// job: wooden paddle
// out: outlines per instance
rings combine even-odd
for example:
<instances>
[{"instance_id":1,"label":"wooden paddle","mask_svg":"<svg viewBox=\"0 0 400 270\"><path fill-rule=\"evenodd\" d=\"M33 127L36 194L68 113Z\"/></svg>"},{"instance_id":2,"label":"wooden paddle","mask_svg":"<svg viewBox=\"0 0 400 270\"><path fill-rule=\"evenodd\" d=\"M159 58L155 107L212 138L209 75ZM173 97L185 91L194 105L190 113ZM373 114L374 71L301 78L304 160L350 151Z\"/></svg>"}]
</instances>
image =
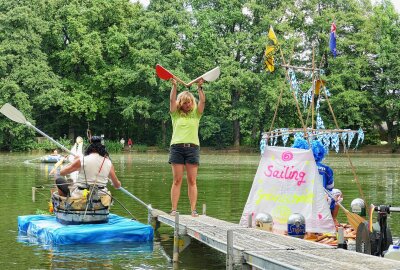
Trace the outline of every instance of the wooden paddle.
<instances>
[{"instance_id":1,"label":"wooden paddle","mask_svg":"<svg viewBox=\"0 0 400 270\"><path fill-rule=\"evenodd\" d=\"M57 169L64 161L68 156L69 155L61 157L59 161L55 164L53 168L49 173L49 175L53 175L55 173Z\"/></svg>"},{"instance_id":2,"label":"wooden paddle","mask_svg":"<svg viewBox=\"0 0 400 270\"><path fill-rule=\"evenodd\" d=\"M171 73L171 72L162 66L158 64L156 66L156 72L159 78L165 80L169 80L173 78L186 87L189 86L179 78Z\"/></svg>"},{"instance_id":3,"label":"wooden paddle","mask_svg":"<svg viewBox=\"0 0 400 270\"><path fill-rule=\"evenodd\" d=\"M188 83L187 86L189 87L194 83L198 82L201 78L202 79L208 82L215 81L220 75L220 68L218 67L215 68L207 72L195 79Z\"/></svg>"},{"instance_id":4,"label":"wooden paddle","mask_svg":"<svg viewBox=\"0 0 400 270\"><path fill-rule=\"evenodd\" d=\"M325 191L328 196L336 202L339 206L345 213L348 220L350 224L354 229L356 232L358 227L363 221L364 223L365 219L357 214L356 213L352 213L345 208L341 203L337 201L335 197L327 190L324 188Z\"/></svg>"}]
</instances>

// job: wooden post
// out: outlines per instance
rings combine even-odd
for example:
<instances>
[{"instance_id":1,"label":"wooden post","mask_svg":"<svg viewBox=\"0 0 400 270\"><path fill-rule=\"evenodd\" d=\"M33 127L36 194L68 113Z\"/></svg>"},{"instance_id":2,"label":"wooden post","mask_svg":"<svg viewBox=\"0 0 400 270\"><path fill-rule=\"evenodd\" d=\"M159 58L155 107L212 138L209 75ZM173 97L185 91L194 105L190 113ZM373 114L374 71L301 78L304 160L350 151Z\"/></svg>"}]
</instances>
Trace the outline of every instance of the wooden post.
<instances>
[{"instance_id":1,"label":"wooden post","mask_svg":"<svg viewBox=\"0 0 400 270\"><path fill-rule=\"evenodd\" d=\"M248 216L248 228L252 228L252 223L253 213L250 213Z\"/></svg>"},{"instance_id":2,"label":"wooden post","mask_svg":"<svg viewBox=\"0 0 400 270\"><path fill-rule=\"evenodd\" d=\"M226 265L226 269L231 270L235 269L234 268L234 262L233 255L234 257L233 250L233 230L231 229L227 231L227 248Z\"/></svg>"},{"instance_id":3,"label":"wooden post","mask_svg":"<svg viewBox=\"0 0 400 270\"><path fill-rule=\"evenodd\" d=\"M148 211L148 224L152 224L152 218L153 220L152 212L152 208L151 204L149 204Z\"/></svg>"},{"instance_id":4,"label":"wooden post","mask_svg":"<svg viewBox=\"0 0 400 270\"><path fill-rule=\"evenodd\" d=\"M35 199L36 187L32 187L32 202L35 202Z\"/></svg>"},{"instance_id":5,"label":"wooden post","mask_svg":"<svg viewBox=\"0 0 400 270\"><path fill-rule=\"evenodd\" d=\"M179 259L179 212L176 212L175 219L174 234L173 251L173 263L177 263Z\"/></svg>"},{"instance_id":6,"label":"wooden post","mask_svg":"<svg viewBox=\"0 0 400 270\"><path fill-rule=\"evenodd\" d=\"M344 239L344 232L343 227L339 227L338 230L337 236L338 244L338 248L347 249L347 244Z\"/></svg>"},{"instance_id":7,"label":"wooden post","mask_svg":"<svg viewBox=\"0 0 400 270\"><path fill-rule=\"evenodd\" d=\"M206 204L203 204L202 214L205 215L206 215Z\"/></svg>"}]
</instances>

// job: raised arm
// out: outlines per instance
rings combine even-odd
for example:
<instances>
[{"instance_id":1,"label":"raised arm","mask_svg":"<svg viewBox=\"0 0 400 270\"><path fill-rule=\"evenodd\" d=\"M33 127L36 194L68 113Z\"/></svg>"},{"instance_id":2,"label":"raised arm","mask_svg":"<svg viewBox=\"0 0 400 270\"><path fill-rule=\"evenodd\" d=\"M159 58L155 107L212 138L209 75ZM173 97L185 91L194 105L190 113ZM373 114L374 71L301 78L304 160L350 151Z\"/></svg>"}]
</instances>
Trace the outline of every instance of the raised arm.
<instances>
[{"instance_id":1,"label":"raised arm","mask_svg":"<svg viewBox=\"0 0 400 270\"><path fill-rule=\"evenodd\" d=\"M171 113L176 111L177 109L176 96L177 98L177 83L175 79L171 79L172 85L171 91L170 94L170 111Z\"/></svg>"},{"instance_id":2,"label":"raised arm","mask_svg":"<svg viewBox=\"0 0 400 270\"><path fill-rule=\"evenodd\" d=\"M198 92L199 98L198 107L198 111L201 115L203 113L205 106L205 102L206 100L205 95L203 90L202 85L204 81L203 79L200 79L198 83Z\"/></svg>"}]
</instances>

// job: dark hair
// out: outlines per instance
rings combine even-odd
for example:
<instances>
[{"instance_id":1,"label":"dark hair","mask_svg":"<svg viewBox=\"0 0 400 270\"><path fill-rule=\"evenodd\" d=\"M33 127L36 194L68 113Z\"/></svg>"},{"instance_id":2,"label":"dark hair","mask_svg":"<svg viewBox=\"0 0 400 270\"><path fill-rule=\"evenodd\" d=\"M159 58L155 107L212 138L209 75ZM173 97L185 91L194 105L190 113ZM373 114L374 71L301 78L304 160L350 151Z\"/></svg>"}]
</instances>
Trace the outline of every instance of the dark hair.
<instances>
[{"instance_id":1,"label":"dark hair","mask_svg":"<svg viewBox=\"0 0 400 270\"><path fill-rule=\"evenodd\" d=\"M99 136L92 136L90 140L91 144L89 145L85 151L85 155L88 155L92 153L97 153L102 156L105 157L105 156L109 156L108 152L106 150L105 146L101 144L101 137Z\"/></svg>"}]
</instances>

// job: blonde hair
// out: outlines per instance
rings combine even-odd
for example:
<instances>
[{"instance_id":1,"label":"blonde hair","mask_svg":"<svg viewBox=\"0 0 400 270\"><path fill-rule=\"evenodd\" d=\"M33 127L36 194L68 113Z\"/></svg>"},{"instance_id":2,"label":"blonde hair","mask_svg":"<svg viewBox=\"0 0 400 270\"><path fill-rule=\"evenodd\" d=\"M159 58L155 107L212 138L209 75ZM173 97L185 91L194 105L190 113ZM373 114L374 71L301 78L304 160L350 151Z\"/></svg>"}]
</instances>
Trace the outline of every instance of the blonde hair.
<instances>
[{"instance_id":1,"label":"blonde hair","mask_svg":"<svg viewBox=\"0 0 400 270\"><path fill-rule=\"evenodd\" d=\"M196 100L194 96L191 92L187 91L184 91L177 95L177 108L178 112L182 115L187 115L197 108L197 105ZM187 112L186 113L181 110L182 105L187 102L191 102L192 106L190 110Z\"/></svg>"}]
</instances>

